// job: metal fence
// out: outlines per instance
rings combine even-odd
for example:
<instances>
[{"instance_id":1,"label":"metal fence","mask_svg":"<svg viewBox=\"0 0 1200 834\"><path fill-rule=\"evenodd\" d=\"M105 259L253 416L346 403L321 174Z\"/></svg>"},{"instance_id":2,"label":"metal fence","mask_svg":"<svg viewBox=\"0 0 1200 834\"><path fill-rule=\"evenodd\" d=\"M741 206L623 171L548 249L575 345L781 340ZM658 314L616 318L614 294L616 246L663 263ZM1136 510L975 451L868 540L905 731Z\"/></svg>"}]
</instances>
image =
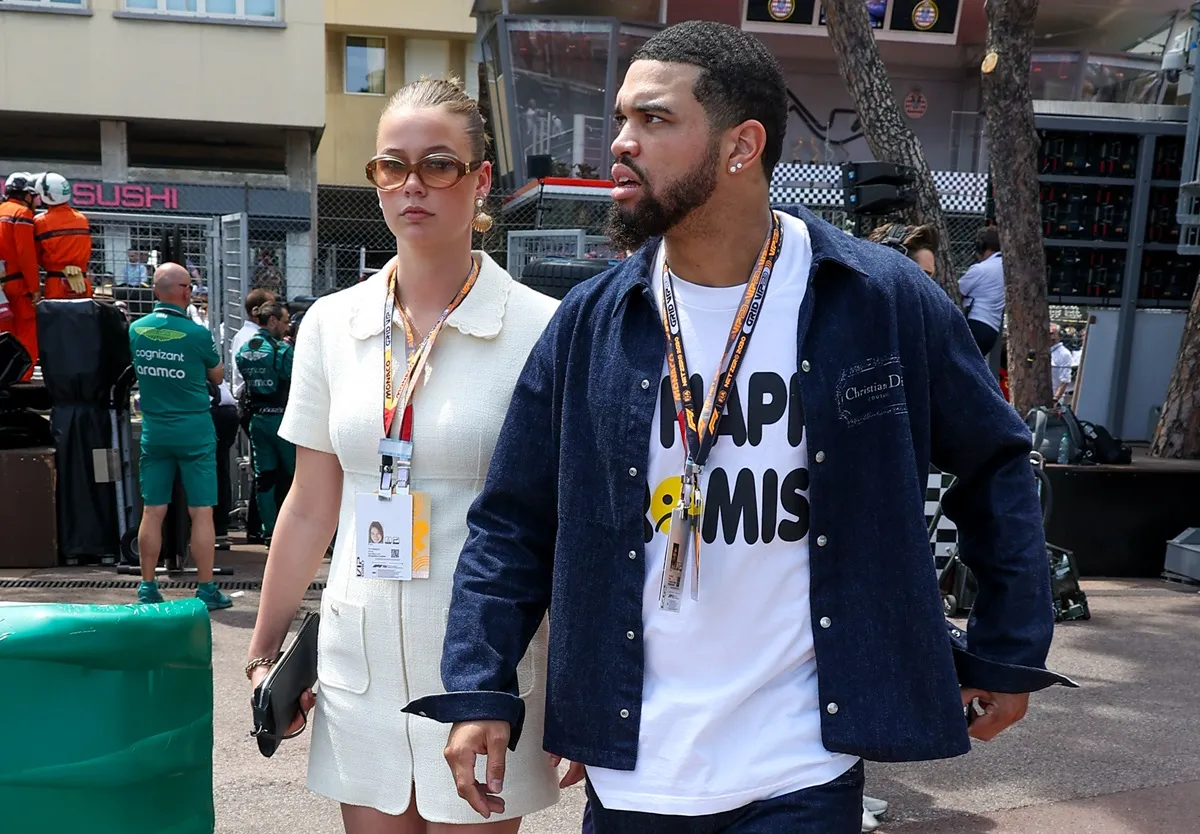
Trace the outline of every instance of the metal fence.
<instances>
[{"instance_id":1,"label":"metal fence","mask_svg":"<svg viewBox=\"0 0 1200 834\"><path fill-rule=\"evenodd\" d=\"M91 273L100 293L125 301L132 317L148 312L153 302L148 282L163 255L164 235L179 239L186 266L199 290L195 297L198 316L206 318L218 339L226 346L244 319L243 299L248 290L262 285L292 300L300 296L316 296L352 285L381 267L395 253L395 241L382 218L373 188L323 186L318 189L315 225L307 217L279 216L259 210L249 201L244 211L208 214L178 214L84 209L93 226ZM610 202L606 188L582 188L569 195L547 191L539 201L536 188L507 193L493 191L486 208L496 221L488 233L475 236L474 245L488 252L518 278L530 261L547 256L615 258L603 232ZM984 218L981 213L953 212L947 214L953 259L960 273L973 262L973 239ZM817 192L802 199L811 211L845 229L846 216L840 205L829 204L841 194Z\"/></svg>"}]
</instances>

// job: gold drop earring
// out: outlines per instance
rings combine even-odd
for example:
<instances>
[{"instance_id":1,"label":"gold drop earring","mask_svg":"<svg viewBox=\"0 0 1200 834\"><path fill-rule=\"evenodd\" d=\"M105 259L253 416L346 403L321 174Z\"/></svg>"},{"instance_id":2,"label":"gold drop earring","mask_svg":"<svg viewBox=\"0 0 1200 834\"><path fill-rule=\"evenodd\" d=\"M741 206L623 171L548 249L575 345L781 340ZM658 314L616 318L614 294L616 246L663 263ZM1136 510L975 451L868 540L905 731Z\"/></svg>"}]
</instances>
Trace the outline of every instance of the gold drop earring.
<instances>
[{"instance_id":1,"label":"gold drop earring","mask_svg":"<svg viewBox=\"0 0 1200 834\"><path fill-rule=\"evenodd\" d=\"M484 202L483 198L476 198L476 212L471 224L472 228L477 232L481 234L485 234L493 227L494 221L490 215L483 211L483 206Z\"/></svg>"}]
</instances>

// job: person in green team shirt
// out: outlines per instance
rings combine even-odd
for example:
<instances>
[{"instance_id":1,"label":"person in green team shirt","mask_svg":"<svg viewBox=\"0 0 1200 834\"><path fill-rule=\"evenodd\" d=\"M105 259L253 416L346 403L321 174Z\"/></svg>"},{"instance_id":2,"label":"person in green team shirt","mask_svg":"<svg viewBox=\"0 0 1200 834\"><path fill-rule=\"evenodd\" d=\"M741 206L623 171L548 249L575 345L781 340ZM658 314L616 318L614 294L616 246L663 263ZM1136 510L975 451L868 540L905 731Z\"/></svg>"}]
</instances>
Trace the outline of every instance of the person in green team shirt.
<instances>
[{"instance_id":1,"label":"person in green team shirt","mask_svg":"<svg viewBox=\"0 0 1200 834\"><path fill-rule=\"evenodd\" d=\"M235 358L238 370L245 382L244 392L251 415L250 430L258 505L263 525L263 535L269 543L278 513L276 486L279 481L290 481L295 469L295 446L278 436L285 408L292 375L293 349L283 338L289 327L289 312L277 301L271 299L250 311L260 328L241 348Z\"/></svg>"},{"instance_id":2,"label":"person in green team shirt","mask_svg":"<svg viewBox=\"0 0 1200 834\"><path fill-rule=\"evenodd\" d=\"M223 380L223 368L210 332L190 319L186 311L191 299L191 277L181 265L166 263L154 272L153 289L158 302L151 313L130 324L129 334L143 417L139 471L143 510L138 536L142 580L138 593L139 603L156 603L164 601L155 578L162 542L162 529L177 472L181 475L191 520L190 550L197 569L197 596L212 610L231 607L232 601L212 582L215 544L212 508L217 503L216 438L206 381L218 384Z\"/></svg>"}]
</instances>

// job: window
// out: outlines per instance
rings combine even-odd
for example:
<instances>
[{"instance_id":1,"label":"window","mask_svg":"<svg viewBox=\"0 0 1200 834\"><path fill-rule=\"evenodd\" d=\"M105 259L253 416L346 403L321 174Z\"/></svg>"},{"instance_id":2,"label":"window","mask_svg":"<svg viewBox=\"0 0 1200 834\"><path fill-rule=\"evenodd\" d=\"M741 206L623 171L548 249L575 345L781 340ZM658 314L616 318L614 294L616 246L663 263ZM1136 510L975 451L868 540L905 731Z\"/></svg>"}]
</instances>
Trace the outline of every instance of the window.
<instances>
[{"instance_id":1,"label":"window","mask_svg":"<svg viewBox=\"0 0 1200 834\"><path fill-rule=\"evenodd\" d=\"M6 5L15 6L30 6L42 8L65 8L82 9L86 8L86 3L82 0L0 0L0 9Z\"/></svg>"},{"instance_id":2,"label":"window","mask_svg":"<svg viewBox=\"0 0 1200 834\"><path fill-rule=\"evenodd\" d=\"M125 0L125 10L130 11L201 17L258 20L278 20L279 0Z\"/></svg>"},{"instance_id":3,"label":"window","mask_svg":"<svg viewBox=\"0 0 1200 834\"><path fill-rule=\"evenodd\" d=\"M570 20L521 18L507 23L514 81L514 100L511 105L514 124L515 155L522 159L529 155L550 155L558 176L593 178L601 174L612 158L605 141L605 128L611 117L605 108L611 29L611 23L579 18Z\"/></svg>"},{"instance_id":4,"label":"window","mask_svg":"<svg viewBox=\"0 0 1200 834\"><path fill-rule=\"evenodd\" d=\"M345 55L345 93L383 95L386 91L385 75L386 59L386 40L382 38L355 36L347 36Z\"/></svg>"}]
</instances>

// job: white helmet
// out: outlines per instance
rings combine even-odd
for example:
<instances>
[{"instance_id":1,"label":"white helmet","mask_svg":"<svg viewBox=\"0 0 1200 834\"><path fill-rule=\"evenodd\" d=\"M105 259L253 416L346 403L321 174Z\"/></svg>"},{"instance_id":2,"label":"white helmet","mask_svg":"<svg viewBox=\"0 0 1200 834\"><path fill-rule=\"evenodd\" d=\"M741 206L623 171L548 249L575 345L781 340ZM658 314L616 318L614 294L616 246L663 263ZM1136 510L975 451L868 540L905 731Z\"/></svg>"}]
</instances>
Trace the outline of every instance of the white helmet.
<instances>
[{"instance_id":1,"label":"white helmet","mask_svg":"<svg viewBox=\"0 0 1200 834\"><path fill-rule=\"evenodd\" d=\"M5 196L16 196L17 194L35 192L35 178L33 174L25 172L14 172L8 176L5 182Z\"/></svg>"},{"instance_id":2,"label":"white helmet","mask_svg":"<svg viewBox=\"0 0 1200 834\"><path fill-rule=\"evenodd\" d=\"M58 173L48 172L40 175L36 181L36 194L41 200L43 204L50 206L63 204L68 202L71 196L71 187L69 181Z\"/></svg>"}]
</instances>

